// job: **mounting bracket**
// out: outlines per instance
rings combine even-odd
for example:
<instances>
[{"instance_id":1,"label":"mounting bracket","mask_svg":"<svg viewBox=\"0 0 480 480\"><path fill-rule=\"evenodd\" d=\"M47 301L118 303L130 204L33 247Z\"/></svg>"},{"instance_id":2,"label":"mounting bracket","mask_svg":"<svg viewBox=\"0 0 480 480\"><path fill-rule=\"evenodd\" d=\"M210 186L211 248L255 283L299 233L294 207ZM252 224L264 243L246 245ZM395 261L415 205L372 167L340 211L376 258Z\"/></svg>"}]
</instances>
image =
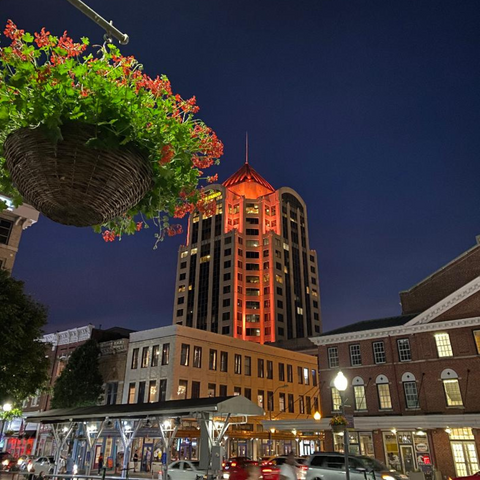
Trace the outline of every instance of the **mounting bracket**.
<instances>
[{"instance_id":1,"label":"mounting bracket","mask_svg":"<svg viewBox=\"0 0 480 480\"><path fill-rule=\"evenodd\" d=\"M105 41L111 41L111 37L115 37L119 42L120 44L124 45L128 44L129 40L129 36L123 33L115 27L111 21L109 22L80 0L68 0L70 3L83 13L89 18L102 28L104 29L106 33L104 37Z\"/></svg>"}]
</instances>

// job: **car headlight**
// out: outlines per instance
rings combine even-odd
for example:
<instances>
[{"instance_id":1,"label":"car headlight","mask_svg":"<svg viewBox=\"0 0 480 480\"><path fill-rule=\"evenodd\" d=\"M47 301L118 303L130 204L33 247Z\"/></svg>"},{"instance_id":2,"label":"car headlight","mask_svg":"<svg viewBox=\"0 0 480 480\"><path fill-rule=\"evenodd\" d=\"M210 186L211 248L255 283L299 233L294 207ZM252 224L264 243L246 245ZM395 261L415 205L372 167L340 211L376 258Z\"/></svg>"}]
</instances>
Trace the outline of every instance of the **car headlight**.
<instances>
[{"instance_id":1,"label":"car headlight","mask_svg":"<svg viewBox=\"0 0 480 480\"><path fill-rule=\"evenodd\" d=\"M27 466L27 471L30 472L31 472L31 471L33 468L33 464L31 463L30 462Z\"/></svg>"},{"instance_id":2,"label":"car headlight","mask_svg":"<svg viewBox=\"0 0 480 480\"><path fill-rule=\"evenodd\" d=\"M8 466L9 464L9 460L7 459L3 461L2 464L4 466Z\"/></svg>"},{"instance_id":3,"label":"car headlight","mask_svg":"<svg viewBox=\"0 0 480 480\"><path fill-rule=\"evenodd\" d=\"M396 480L395 477L394 477L390 475L382 475L382 479L385 480Z\"/></svg>"}]
</instances>

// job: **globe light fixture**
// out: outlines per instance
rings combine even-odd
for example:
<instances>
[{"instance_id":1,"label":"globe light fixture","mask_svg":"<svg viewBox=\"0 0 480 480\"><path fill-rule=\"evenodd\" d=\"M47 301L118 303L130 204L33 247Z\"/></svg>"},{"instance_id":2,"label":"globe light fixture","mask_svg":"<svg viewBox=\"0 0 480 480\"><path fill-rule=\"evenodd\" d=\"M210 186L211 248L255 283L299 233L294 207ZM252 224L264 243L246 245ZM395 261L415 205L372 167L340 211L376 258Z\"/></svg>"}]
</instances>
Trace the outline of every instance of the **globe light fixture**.
<instances>
[{"instance_id":1,"label":"globe light fixture","mask_svg":"<svg viewBox=\"0 0 480 480\"><path fill-rule=\"evenodd\" d=\"M321 414L317 411L316 411L313 416L314 420L319 421L321 418Z\"/></svg>"},{"instance_id":2,"label":"globe light fixture","mask_svg":"<svg viewBox=\"0 0 480 480\"><path fill-rule=\"evenodd\" d=\"M346 389L348 385L348 381L346 377L344 376L343 372L339 371L334 380L334 385L336 389L340 392L344 392Z\"/></svg>"},{"instance_id":3,"label":"globe light fixture","mask_svg":"<svg viewBox=\"0 0 480 480\"><path fill-rule=\"evenodd\" d=\"M4 412L9 412L13 409L13 405L10 403L8 402L4 404L3 407L2 406Z\"/></svg>"}]
</instances>

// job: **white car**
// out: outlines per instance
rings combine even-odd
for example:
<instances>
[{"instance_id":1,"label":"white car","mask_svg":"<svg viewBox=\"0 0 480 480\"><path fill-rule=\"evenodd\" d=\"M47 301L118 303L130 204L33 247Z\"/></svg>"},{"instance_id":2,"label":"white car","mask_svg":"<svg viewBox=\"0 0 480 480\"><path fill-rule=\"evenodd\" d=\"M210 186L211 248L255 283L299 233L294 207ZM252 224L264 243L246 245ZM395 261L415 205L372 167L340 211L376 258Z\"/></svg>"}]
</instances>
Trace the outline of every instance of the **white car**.
<instances>
[{"instance_id":1,"label":"white car","mask_svg":"<svg viewBox=\"0 0 480 480\"><path fill-rule=\"evenodd\" d=\"M42 456L33 460L31 464L31 472L36 474L37 476L40 474L53 474L55 465L55 460L53 456Z\"/></svg>"},{"instance_id":2,"label":"white car","mask_svg":"<svg viewBox=\"0 0 480 480\"><path fill-rule=\"evenodd\" d=\"M169 465L167 473L167 480L193 480L202 479L206 474L206 470L199 470L199 462L195 461L179 460Z\"/></svg>"}]
</instances>

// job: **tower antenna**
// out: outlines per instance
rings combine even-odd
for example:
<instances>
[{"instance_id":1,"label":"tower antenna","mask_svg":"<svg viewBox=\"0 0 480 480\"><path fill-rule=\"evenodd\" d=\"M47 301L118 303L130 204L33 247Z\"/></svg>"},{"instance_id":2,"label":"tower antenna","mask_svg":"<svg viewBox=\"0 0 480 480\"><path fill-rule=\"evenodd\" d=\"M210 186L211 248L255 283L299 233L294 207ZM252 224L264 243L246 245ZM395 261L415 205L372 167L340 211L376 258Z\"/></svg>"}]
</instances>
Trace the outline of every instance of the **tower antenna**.
<instances>
[{"instance_id":1,"label":"tower antenna","mask_svg":"<svg viewBox=\"0 0 480 480\"><path fill-rule=\"evenodd\" d=\"M245 164L248 164L249 163L248 156L249 151L248 150L248 132L246 132L246 155Z\"/></svg>"}]
</instances>

